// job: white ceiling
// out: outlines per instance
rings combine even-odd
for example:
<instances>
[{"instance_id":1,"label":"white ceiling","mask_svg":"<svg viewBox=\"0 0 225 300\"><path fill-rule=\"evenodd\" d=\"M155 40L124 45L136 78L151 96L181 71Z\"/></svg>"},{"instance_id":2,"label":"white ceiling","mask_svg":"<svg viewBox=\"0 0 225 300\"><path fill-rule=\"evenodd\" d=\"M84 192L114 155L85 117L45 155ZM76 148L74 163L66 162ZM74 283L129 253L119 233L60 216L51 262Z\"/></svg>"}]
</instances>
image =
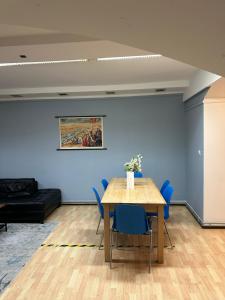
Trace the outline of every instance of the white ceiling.
<instances>
[{"instance_id":1,"label":"white ceiling","mask_svg":"<svg viewBox=\"0 0 225 300\"><path fill-rule=\"evenodd\" d=\"M53 98L60 97L57 93L69 93L66 97L77 96L75 97L98 96L105 96L105 91L116 91L116 95L154 94L156 89L162 88L167 90L156 93L183 93L184 89L188 86L190 79L197 69L183 63L164 57L145 59L97 62L96 57L124 56L128 56L149 54L149 52L113 42L107 41L80 41L82 42L50 44L14 46L0 47L0 55L2 63L7 62L54 60L67 60L83 58L90 59L87 63L81 62L53 64L0 67L0 99L14 100L19 98L12 96L20 94L22 99L43 98ZM27 58L20 58L20 54L25 54Z\"/></svg>"},{"instance_id":2,"label":"white ceiling","mask_svg":"<svg viewBox=\"0 0 225 300\"><path fill-rule=\"evenodd\" d=\"M174 0L173 3L161 0L155 1L144 0L140 2L133 0L116 1L99 0L93 1L81 0L71 1L47 0L43 1L27 0L19 1L13 0L1 1L0 8L0 62L34 61L85 58L92 59L87 63L67 63L55 65L46 65L15 67L0 67L0 99L16 99L11 94L22 94L23 98L55 98L59 92L72 93L67 96L89 96L92 92L96 95L102 95L108 90L113 90L120 94L148 94L155 93L155 89L166 88L166 92L183 92L199 68L225 76L225 41L224 37L225 19L225 0L216 1L200 0L196 2ZM160 53L167 57L129 61L97 62L93 59L98 57L147 54L149 53ZM26 59L19 58L21 54L27 55ZM179 62L172 59L183 61Z\"/></svg>"},{"instance_id":3,"label":"white ceiling","mask_svg":"<svg viewBox=\"0 0 225 300\"><path fill-rule=\"evenodd\" d=\"M96 41L94 42L81 42L77 43L55 44L17 47L6 47L0 48L0 52L1 62L31 61L54 60L89 58L91 62L83 63L68 63L45 65L36 65L5 67L0 67L0 88L3 89L32 87L65 86L123 84L183 80L189 80L195 70L195 68L185 64L163 57L148 59L97 62L95 59L101 57L148 54L148 52L107 41ZM27 59L21 59L18 54L27 54Z\"/></svg>"}]
</instances>

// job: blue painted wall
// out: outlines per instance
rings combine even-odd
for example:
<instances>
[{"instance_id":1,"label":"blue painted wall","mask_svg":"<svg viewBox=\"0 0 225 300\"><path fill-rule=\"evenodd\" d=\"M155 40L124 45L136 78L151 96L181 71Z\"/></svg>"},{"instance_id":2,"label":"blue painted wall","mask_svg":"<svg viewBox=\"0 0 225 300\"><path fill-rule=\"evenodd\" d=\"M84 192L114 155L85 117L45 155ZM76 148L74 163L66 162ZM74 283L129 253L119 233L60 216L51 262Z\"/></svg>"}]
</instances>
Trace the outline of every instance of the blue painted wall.
<instances>
[{"instance_id":1,"label":"blue painted wall","mask_svg":"<svg viewBox=\"0 0 225 300\"><path fill-rule=\"evenodd\" d=\"M55 187L61 188L64 201L89 201L95 200L90 188L94 185L101 190L100 181L102 177L111 178L117 176L124 176L123 164L131 158L134 154L141 153L144 158L143 167L144 175L152 177L160 187L164 179L170 178L175 188L174 200L186 200L185 190L186 168L184 107L181 95L165 95L163 96L153 96L121 98L78 100L62 100L52 101L0 103L0 177L34 177L38 180L40 188ZM56 151L59 145L58 120L53 117L57 115L94 115L104 114L108 116L104 120L104 136L106 151Z\"/></svg>"},{"instance_id":2,"label":"blue painted wall","mask_svg":"<svg viewBox=\"0 0 225 300\"><path fill-rule=\"evenodd\" d=\"M203 221L203 205L204 197L203 193L204 181L204 110L203 101L207 90L205 90L192 97L189 101L185 102L185 109L186 133L187 169L186 167L187 175L186 173L187 183L187 202Z\"/></svg>"}]
</instances>

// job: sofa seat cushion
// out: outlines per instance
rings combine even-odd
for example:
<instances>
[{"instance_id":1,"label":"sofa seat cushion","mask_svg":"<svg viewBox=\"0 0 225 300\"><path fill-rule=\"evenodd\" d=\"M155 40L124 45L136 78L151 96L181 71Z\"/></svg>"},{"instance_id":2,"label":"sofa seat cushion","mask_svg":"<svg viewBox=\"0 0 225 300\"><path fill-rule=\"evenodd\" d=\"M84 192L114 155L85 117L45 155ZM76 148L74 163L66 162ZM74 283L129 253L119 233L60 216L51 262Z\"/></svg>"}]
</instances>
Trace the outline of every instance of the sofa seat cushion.
<instances>
[{"instance_id":1,"label":"sofa seat cushion","mask_svg":"<svg viewBox=\"0 0 225 300\"><path fill-rule=\"evenodd\" d=\"M16 200L18 201L14 201L6 202L7 206L6 204L5 210L18 211L22 211L24 212L28 210L33 210L42 211L44 208L44 203L39 201L30 201Z\"/></svg>"},{"instance_id":2,"label":"sofa seat cushion","mask_svg":"<svg viewBox=\"0 0 225 300\"><path fill-rule=\"evenodd\" d=\"M25 197L32 195L28 192L23 191L19 192L9 193L7 196L7 198L27 198Z\"/></svg>"},{"instance_id":3,"label":"sofa seat cushion","mask_svg":"<svg viewBox=\"0 0 225 300\"><path fill-rule=\"evenodd\" d=\"M30 206L34 206L39 207L37 206L44 207L50 206L57 201L56 200L57 198L60 203L61 195L61 191L58 189L41 189L32 195L27 195L23 197L10 197L6 200L7 206L16 206L18 205L22 207Z\"/></svg>"},{"instance_id":4,"label":"sofa seat cushion","mask_svg":"<svg viewBox=\"0 0 225 300\"><path fill-rule=\"evenodd\" d=\"M38 192L33 195L33 201L42 202L45 208L46 207L50 206L58 201L59 204L61 201L61 191L58 189L39 189Z\"/></svg>"}]
</instances>

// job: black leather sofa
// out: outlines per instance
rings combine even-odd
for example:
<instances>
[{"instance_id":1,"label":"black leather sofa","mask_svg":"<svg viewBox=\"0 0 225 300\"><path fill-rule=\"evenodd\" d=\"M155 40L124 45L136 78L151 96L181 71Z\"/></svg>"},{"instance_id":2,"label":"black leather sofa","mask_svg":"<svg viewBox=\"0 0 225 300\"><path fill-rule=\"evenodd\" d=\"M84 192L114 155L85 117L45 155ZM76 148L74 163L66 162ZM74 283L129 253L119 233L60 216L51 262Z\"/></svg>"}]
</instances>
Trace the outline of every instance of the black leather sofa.
<instances>
[{"instance_id":1,"label":"black leather sofa","mask_svg":"<svg viewBox=\"0 0 225 300\"><path fill-rule=\"evenodd\" d=\"M6 206L0 209L0 223L14 223L18 222L22 223L29 222L37 222L44 223L44 219L55 209L60 206L61 202L61 191L58 189L38 189L38 182L33 178L22 178L18 179L0 179L0 203L6 203Z\"/></svg>"}]
</instances>

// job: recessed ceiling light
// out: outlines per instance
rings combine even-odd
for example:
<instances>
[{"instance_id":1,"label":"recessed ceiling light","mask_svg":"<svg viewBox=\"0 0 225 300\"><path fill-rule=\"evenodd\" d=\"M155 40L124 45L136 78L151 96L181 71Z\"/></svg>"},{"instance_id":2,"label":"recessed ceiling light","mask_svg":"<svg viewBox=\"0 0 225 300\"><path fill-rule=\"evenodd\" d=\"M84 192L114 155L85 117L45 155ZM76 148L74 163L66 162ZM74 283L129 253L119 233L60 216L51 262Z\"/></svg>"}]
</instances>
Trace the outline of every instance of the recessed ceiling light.
<instances>
[{"instance_id":1,"label":"recessed ceiling light","mask_svg":"<svg viewBox=\"0 0 225 300\"><path fill-rule=\"evenodd\" d=\"M114 95L115 93L115 91L106 91L105 94L108 95Z\"/></svg>"},{"instance_id":2,"label":"recessed ceiling light","mask_svg":"<svg viewBox=\"0 0 225 300\"><path fill-rule=\"evenodd\" d=\"M161 57L161 55L159 54L154 54L150 55L144 55L130 56L126 56L110 57L103 57L97 58L97 61L107 61L122 60L126 60L141 59L145 59Z\"/></svg>"},{"instance_id":3,"label":"recessed ceiling light","mask_svg":"<svg viewBox=\"0 0 225 300\"><path fill-rule=\"evenodd\" d=\"M88 59L75 59L73 60L61 60L43 61L39 61L23 62L7 63L0 63L0 67L14 66L18 66L33 65L39 65L52 64L69 63L88 62Z\"/></svg>"},{"instance_id":4,"label":"recessed ceiling light","mask_svg":"<svg viewBox=\"0 0 225 300\"><path fill-rule=\"evenodd\" d=\"M159 88L154 90L156 91L154 92L163 92L167 90L164 88Z\"/></svg>"},{"instance_id":5,"label":"recessed ceiling light","mask_svg":"<svg viewBox=\"0 0 225 300\"><path fill-rule=\"evenodd\" d=\"M59 96L68 96L68 93L58 93Z\"/></svg>"},{"instance_id":6,"label":"recessed ceiling light","mask_svg":"<svg viewBox=\"0 0 225 300\"><path fill-rule=\"evenodd\" d=\"M16 98L20 98L24 96L23 95L17 94L13 94L9 96Z\"/></svg>"}]
</instances>

